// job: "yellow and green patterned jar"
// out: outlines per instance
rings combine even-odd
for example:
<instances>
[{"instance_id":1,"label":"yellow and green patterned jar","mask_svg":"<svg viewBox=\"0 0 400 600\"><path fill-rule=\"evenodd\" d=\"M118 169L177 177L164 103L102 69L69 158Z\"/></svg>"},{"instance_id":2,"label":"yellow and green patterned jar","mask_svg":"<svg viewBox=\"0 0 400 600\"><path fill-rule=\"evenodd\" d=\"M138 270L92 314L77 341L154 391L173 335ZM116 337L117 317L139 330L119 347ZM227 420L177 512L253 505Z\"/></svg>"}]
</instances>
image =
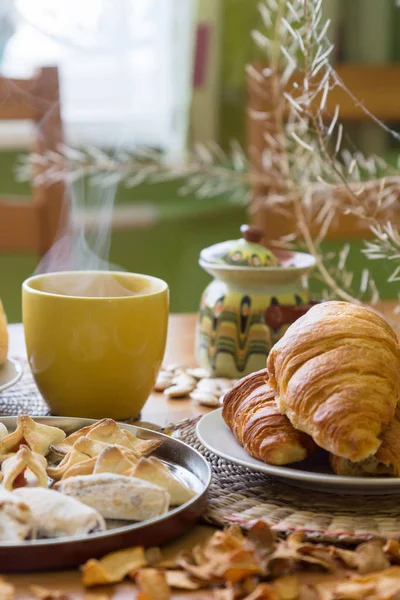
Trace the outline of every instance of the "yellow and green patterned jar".
<instances>
[{"instance_id":1,"label":"yellow and green patterned jar","mask_svg":"<svg viewBox=\"0 0 400 600\"><path fill-rule=\"evenodd\" d=\"M209 370L213 376L239 378L265 367L266 359L271 348L283 335L287 328L310 308L310 298L307 286L307 276L315 265L315 257L304 253L273 253L260 244L263 236L262 231L255 227L241 226L242 239L214 245L201 252L199 263L214 279L202 294L196 340L197 357L201 366Z\"/></svg>"}]
</instances>

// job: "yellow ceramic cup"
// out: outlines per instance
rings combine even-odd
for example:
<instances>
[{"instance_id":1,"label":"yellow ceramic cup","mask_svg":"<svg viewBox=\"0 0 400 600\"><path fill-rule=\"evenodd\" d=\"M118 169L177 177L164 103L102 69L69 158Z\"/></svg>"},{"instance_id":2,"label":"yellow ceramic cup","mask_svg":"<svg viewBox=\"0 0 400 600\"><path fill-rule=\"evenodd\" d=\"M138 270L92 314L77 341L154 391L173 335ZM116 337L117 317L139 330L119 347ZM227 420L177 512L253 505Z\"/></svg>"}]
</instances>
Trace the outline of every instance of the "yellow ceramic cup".
<instances>
[{"instance_id":1,"label":"yellow ceramic cup","mask_svg":"<svg viewBox=\"0 0 400 600\"><path fill-rule=\"evenodd\" d=\"M23 283L23 320L29 364L37 384L53 414L79 417L124 419L138 416L153 388L165 351L168 317L169 292L166 282L150 276L119 272L97 272L79 271L32 276Z\"/></svg>"}]
</instances>

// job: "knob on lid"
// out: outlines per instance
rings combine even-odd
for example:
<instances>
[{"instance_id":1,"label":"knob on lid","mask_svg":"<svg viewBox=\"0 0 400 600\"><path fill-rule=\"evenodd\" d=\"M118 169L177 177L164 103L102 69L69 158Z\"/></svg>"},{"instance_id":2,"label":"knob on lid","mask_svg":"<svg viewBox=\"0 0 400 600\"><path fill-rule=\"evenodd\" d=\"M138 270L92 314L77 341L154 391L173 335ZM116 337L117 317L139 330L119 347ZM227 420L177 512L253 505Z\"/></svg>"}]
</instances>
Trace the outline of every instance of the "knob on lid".
<instances>
[{"instance_id":1,"label":"knob on lid","mask_svg":"<svg viewBox=\"0 0 400 600\"><path fill-rule=\"evenodd\" d=\"M242 238L217 244L203 250L201 254L202 259L214 264L223 264L240 267L266 267L280 265L277 257L268 249L260 244L264 236L263 230L258 227L250 225L242 225L240 229Z\"/></svg>"},{"instance_id":2,"label":"knob on lid","mask_svg":"<svg viewBox=\"0 0 400 600\"><path fill-rule=\"evenodd\" d=\"M251 243L260 244L264 236L262 229L258 227L244 224L240 227L240 231L244 240Z\"/></svg>"}]
</instances>

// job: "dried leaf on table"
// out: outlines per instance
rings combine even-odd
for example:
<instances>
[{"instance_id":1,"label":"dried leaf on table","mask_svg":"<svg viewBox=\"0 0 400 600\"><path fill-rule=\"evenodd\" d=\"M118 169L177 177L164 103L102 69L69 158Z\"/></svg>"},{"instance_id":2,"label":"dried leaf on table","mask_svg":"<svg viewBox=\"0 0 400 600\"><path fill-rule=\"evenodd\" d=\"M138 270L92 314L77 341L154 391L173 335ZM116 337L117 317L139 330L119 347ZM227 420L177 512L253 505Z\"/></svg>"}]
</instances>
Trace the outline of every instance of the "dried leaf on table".
<instances>
[{"instance_id":1,"label":"dried leaf on table","mask_svg":"<svg viewBox=\"0 0 400 600\"><path fill-rule=\"evenodd\" d=\"M237 525L231 525L224 530L224 533L230 538L236 539L240 544L244 544L246 541L246 537L243 533L242 529ZM266 524L262 522L260 522L264 525Z\"/></svg>"},{"instance_id":2,"label":"dried leaf on table","mask_svg":"<svg viewBox=\"0 0 400 600\"><path fill-rule=\"evenodd\" d=\"M259 583L259 578L253 576L245 578L240 585L242 594L246 596L251 594L256 588Z\"/></svg>"},{"instance_id":3,"label":"dried leaf on table","mask_svg":"<svg viewBox=\"0 0 400 600\"><path fill-rule=\"evenodd\" d=\"M15 590L14 586L5 581L1 576L0 579L0 596L1 600L14 600L15 596Z\"/></svg>"},{"instance_id":4,"label":"dried leaf on table","mask_svg":"<svg viewBox=\"0 0 400 600\"><path fill-rule=\"evenodd\" d=\"M339 559L343 564L346 568L355 569L358 567L358 558L354 550L348 550L340 548L333 546L329 546L329 551L330 555L335 557Z\"/></svg>"},{"instance_id":5,"label":"dried leaf on table","mask_svg":"<svg viewBox=\"0 0 400 600\"><path fill-rule=\"evenodd\" d=\"M258 521L248 530L248 540L254 548L257 556L263 563L273 552L276 546L276 535L264 521Z\"/></svg>"},{"instance_id":6,"label":"dried leaf on table","mask_svg":"<svg viewBox=\"0 0 400 600\"><path fill-rule=\"evenodd\" d=\"M366 574L387 569L390 567L390 561L385 555L383 547L384 547L383 541L373 540L364 543L358 546L355 552L357 559L357 566L360 574Z\"/></svg>"},{"instance_id":7,"label":"dried leaf on table","mask_svg":"<svg viewBox=\"0 0 400 600\"><path fill-rule=\"evenodd\" d=\"M276 592L278 596L279 600L297 600L300 595L300 586L298 578L294 576L289 575L278 579L273 582L273 588Z\"/></svg>"},{"instance_id":8,"label":"dried leaf on table","mask_svg":"<svg viewBox=\"0 0 400 600\"><path fill-rule=\"evenodd\" d=\"M35 585L30 585L30 589L33 595L40 600L69 600L69 596L63 592L60 591L47 589L43 587ZM3 600L3 596L0 595L0 596Z\"/></svg>"},{"instance_id":9,"label":"dried leaf on table","mask_svg":"<svg viewBox=\"0 0 400 600\"><path fill-rule=\"evenodd\" d=\"M218 531L208 540L203 544L195 547L192 552L184 552L178 557L177 562L185 571L197 579L217 584L226 581L236 583L254 575L261 575L263 571L257 558L255 548L249 545L238 527Z\"/></svg>"},{"instance_id":10,"label":"dried leaf on table","mask_svg":"<svg viewBox=\"0 0 400 600\"><path fill-rule=\"evenodd\" d=\"M226 555L226 563L222 564L215 568L215 574L222 577L226 581L233 583L239 582L252 575L262 575L263 571L259 563L256 558L254 550L239 549L230 553L231 554Z\"/></svg>"},{"instance_id":11,"label":"dried leaf on table","mask_svg":"<svg viewBox=\"0 0 400 600\"><path fill-rule=\"evenodd\" d=\"M400 545L398 541L396 540L388 540L385 545L383 549L384 552L391 562L392 563L400 563Z\"/></svg>"},{"instance_id":12,"label":"dried leaf on table","mask_svg":"<svg viewBox=\"0 0 400 600\"><path fill-rule=\"evenodd\" d=\"M152 547L145 550L145 555L148 567L149 566L158 566L163 560L162 553L159 547Z\"/></svg>"},{"instance_id":13,"label":"dried leaf on table","mask_svg":"<svg viewBox=\"0 0 400 600\"><path fill-rule=\"evenodd\" d=\"M347 582L339 583L335 588L333 598L339 600L359 600L365 598L369 600L398 600L400 597L400 567L392 567L387 570L364 576L356 576L352 578Z\"/></svg>"},{"instance_id":14,"label":"dried leaf on table","mask_svg":"<svg viewBox=\"0 0 400 600\"><path fill-rule=\"evenodd\" d=\"M164 572L165 578L167 583L171 588L175 588L185 590L196 590L200 588L203 584L191 578L188 574L181 570L169 570Z\"/></svg>"},{"instance_id":15,"label":"dried leaf on table","mask_svg":"<svg viewBox=\"0 0 400 600\"><path fill-rule=\"evenodd\" d=\"M306 544L302 542L304 535L296 533L289 536L287 540L280 542L268 561L268 571L271 576L276 577L287 573L291 573L307 566L313 568L318 568L330 572L335 572L341 569L339 562L332 554L332 550L329 547L316 544Z\"/></svg>"},{"instance_id":16,"label":"dried leaf on table","mask_svg":"<svg viewBox=\"0 0 400 600\"><path fill-rule=\"evenodd\" d=\"M210 584L218 584L223 583L222 578L215 575L215 565L213 564L194 565L188 562L183 557L178 560L178 565L186 571L186 573L203 582L206 582Z\"/></svg>"},{"instance_id":17,"label":"dried leaf on table","mask_svg":"<svg viewBox=\"0 0 400 600\"><path fill-rule=\"evenodd\" d=\"M277 591L275 590L271 584L266 583L262 583L257 586L255 590L243 600L281 600L279 596Z\"/></svg>"},{"instance_id":18,"label":"dried leaf on table","mask_svg":"<svg viewBox=\"0 0 400 600\"><path fill-rule=\"evenodd\" d=\"M230 588L218 588L213 591L213 599L216 600L235 600L235 593L233 589L234 588L228 587Z\"/></svg>"},{"instance_id":19,"label":"dried leaf on table","mask_svg":"<svg viewBox=\"0 0 400 600\"><path fill-rule=\"evenodd\" d=\"M105 556L101 560L91 559L81 566L83 583L86 587L97 585L121 582L129 574L147 565L145 553L141 546L132 548L112 553Z\"/></svg>"},{"instance_id":20,"label":"dried leaf on table","mask_svg":"<svg viewBox=\"0 0 400 600\"><path fill-rule=\"evenodd\" d=\"M140 589L140 597L144 600L168 600L171 596L171 590L168 584L164 573L155 569L148 568L150 569L142 569L137 572L136 582Z\"/></svg>"}]
</instances>

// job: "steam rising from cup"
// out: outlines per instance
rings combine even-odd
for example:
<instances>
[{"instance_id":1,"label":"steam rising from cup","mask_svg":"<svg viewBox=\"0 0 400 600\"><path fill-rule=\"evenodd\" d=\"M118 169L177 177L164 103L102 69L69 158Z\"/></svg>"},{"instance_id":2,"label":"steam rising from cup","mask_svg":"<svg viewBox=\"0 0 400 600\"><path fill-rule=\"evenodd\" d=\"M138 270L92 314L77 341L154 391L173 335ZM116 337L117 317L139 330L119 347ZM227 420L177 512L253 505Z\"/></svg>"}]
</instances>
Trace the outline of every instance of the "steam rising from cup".
<instances>
[{"instance_id":1,"label":"steam rising from cup","mask_svg":"<svg viewBox=\"0 0 400 600\"><path fill-rule=\"evenodd\" d=\"M109 255L111 242L112 220L115 198L118 182L105 185L97 181L80 179L74 182L66 184L65 198L58 235L56 241L40 262L34 274L40 274L64 271L88 271L86 280L69 278L61 282L50 279L46 282L44 291L71 296L110 297L130 296L135 293L125 288L113 275L113 272L125 270L109 262ZM95 272L108 272L108 276L96 277ZM91 218L87 219L88 214Z\"/></svg>"}]
</instances>

